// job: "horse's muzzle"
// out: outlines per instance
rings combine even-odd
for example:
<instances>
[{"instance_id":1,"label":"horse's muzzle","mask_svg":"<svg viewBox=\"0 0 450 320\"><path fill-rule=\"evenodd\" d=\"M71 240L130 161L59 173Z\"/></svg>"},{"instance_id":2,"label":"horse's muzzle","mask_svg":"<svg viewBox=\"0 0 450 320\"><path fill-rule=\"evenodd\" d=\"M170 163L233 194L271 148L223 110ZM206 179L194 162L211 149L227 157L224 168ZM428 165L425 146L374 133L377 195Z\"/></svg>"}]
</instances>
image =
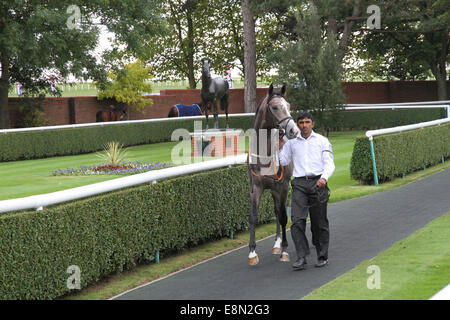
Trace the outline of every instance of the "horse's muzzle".
<instances>
[{"instance_id":1,"label":"horse's muzzle","mask_svg":"<svg viewBox=\"0 0 450 320\"><path fill-rule=\"evenodd\" d=\"M293 120L291 119L290 119L286 126L284 130L285 135L288 139L292 139L296 137L299 133L299 130L297 126Z\"/></svg>"}]
</instances>

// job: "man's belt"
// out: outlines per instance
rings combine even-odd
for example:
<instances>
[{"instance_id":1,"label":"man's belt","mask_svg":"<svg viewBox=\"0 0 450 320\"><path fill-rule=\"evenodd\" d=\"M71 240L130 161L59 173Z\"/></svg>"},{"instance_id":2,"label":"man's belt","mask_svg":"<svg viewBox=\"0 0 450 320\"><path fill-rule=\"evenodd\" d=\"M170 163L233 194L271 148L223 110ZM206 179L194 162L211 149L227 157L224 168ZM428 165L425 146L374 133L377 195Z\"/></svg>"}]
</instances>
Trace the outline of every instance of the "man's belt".
<instances>
[{"instance_id":1,"label":"man's belt","mask_svg":"<svg viewBox=\"0 0 450 320\"><path fill-rule=\"evenodd\" d=\"M313 180L318 179L322 176L320 175L316 175L318 176L309 176L295 177L295 179Z\"/></svg>"}]
</instances>

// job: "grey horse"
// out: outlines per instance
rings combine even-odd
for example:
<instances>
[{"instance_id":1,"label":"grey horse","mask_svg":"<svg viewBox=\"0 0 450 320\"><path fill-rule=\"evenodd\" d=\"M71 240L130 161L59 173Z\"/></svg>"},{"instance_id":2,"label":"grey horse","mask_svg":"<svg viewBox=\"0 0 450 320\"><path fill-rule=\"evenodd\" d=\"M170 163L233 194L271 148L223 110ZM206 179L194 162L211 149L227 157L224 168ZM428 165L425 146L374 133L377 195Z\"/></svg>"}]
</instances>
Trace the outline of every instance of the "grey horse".
<instances>
[{"instance_id":1,"label":"grey horse","mask_svg":"<svg viewBox=\"0 0 450 320\"><path fill-rule=\"evenodd\" d=\"M208 122L208 106L212 105L213 109L214 121L214 128L217 129L219 128L218 121L218 115L217 102L220 101L221 110L224 110L226 115L226 128L229 129L228 118L229 87L227 80L220 77L212 78L210 72L209 62L205 59L202 66L202 88L200 92L206 118L206 129L210 128L209 127Z\"/></svg>"},{"instance_id":2,"label":"grey horse","mask_svg":"<svg viewBox=\"0 0 450 320\"><path fill-rule=\"evenodd\" d=\"M254 135L251 139L247 163L251 187L250 193L251 203L251 210L249 215L250 235L249 250L249 265L255 265L260 261L256 252L255 229L258 218L258 208L260 199L262 194L265 189L269 189L272 195L274 202L274 209L277 223L276 240L272 252L274 254L281 254L280 261L289 261L289 256L287 252L288 243L286 237L286 232L287 216L286 207L288 198L289 184L293 171L293 164L291 163L285 167L278 167L277 151L279 138L288 139L294 138L299 134L299 130L290 114L290 105L285 99L286 87L284 84L280 92L274 92L272 83L269 88L267 96L259 103L255 116L254 127Z\"/></svg>"}]
</instances>

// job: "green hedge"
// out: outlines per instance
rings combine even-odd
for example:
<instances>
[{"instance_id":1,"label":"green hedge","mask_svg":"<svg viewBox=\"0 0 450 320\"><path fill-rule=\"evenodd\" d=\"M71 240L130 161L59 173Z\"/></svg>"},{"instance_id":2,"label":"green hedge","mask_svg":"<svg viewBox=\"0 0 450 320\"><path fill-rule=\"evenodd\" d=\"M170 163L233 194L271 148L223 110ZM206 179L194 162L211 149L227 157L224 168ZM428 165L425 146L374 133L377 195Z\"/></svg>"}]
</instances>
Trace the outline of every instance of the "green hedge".
<instances>
[{"instance_id":1,"label":"green hedge","mask_svg":"<svg viewBox=\"0 0 450 320\"><path fill-rule=\"evenodd\" d=\"M450 124L444 124L439 126L427 127L393 134L377 136L373 137L378 179L381 182L385 181L440 163L443 157L446 159L450 157ZM356 139L352 155L350 171L351 177L364 183L372 184L374 182L373 177L373 170L368 137L361 137Z\"/></svg>"},{"instance_id":2,"label":"green hedge","mask_svg":"<svg viewBox=\"0 0 450 320\"><path fill-rule=\"evenodd\" d=\"M194 122L191 118L182 120L158 122L123 124L65 129L0 134L0 162L50 157L54 156L71 155L94 152L102 149L106 143L113 140L118 141L127 146L170 141L172 133L176 128L184 128L191 132L194 130ZM444 110L436 109L418 109L413 111L409 110L380 110L358 111L344 111L335 116L331 130L335 131L352 130L365 130L390 127L438 119L444 116ZM246 130L253 127L254 116L234 117L229 118L231 128L236 128ZM225 119L220 117L219 121L221 129L225 127ZM210 127L214 126L212 115L209 119ZM297 112L293 111L292 116L296 120ZM316 127L320 127L320 123L316 123ZM205 128L205 118L202 122Z\"/></svg>"},{"instance_id":3,"label":"green hedge","mask_svg":"<svg viewBox=\"0 0 450 320\"><path fill-rule=\"evenodd\" d=\"M416 109L376 110L362 110L342 111L335 114L331 122L330 131L356 131L369 130L399 126L435 120L445 117L445 109ZM321 127L320 121L316 121L316 127ZM293 113L293 118L296 119L298 113Z\"/></svg>"},{"instance_id":4,"label":"green hedge","mask_svg":"<svg viewBox=\"0 0 450 320\"><path fill-rule=\"evenodd\" d=\"M73 155L94 152L102 149L105 144L110 141L119 141L125 146L137 145L170 141L172 133L175 129L184 128L191 132L194 130L194 120L190 119L182 120L157 122L137 123L128 123L113 125L85 127L61 129L0 134L0 161L10 161L41 158L66 155ZM237 117L229 118L229 122L230 128L239 128L246 130L253 127L253 116L248 117ZM219 123L221 128L225 128L225 119L219 118ZM213 124L210 116L209 122L211 128ZM204 129L206 120L204 118L202 121Z\"/></svg>"},{"instance_id":5,"label":"green hedge","mask_svg":"<svg viewBox=\"0 0 450 320\"><path fill-rule=\"evenodd\" d=\"M231 230L238 231L248 228L248 214L250 209L249 178L245 164L229 168L219 169L163 181L154 185L148 184L68 203L46 208L42 211L30 211L0 214L0 299L52 299L69 293L66 283L70 274L66 273L69 266L76 265L81 269L81 286L85 287L112 273L130 268L141 262L152 261L155 250L160 250L162 256L172 251L195 245L207 240L227 236ZM261 200L258 223L266 222L274 218L272 196L266 191Z\"/></svg>"}]
</instances>

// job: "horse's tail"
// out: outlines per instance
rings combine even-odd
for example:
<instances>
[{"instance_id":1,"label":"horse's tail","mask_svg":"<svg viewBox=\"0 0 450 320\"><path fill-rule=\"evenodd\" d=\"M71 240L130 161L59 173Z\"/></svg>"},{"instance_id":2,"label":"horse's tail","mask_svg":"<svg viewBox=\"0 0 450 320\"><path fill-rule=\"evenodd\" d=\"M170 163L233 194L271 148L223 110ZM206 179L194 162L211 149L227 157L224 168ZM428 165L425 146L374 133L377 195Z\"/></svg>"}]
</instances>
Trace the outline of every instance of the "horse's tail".
<instances>
[{"instance_id":1,"label":"horse's tail","mask_svg":"<svg viewBox=\"0 0 450 320\"><path fill-rule=\"evenodd\" d=\"M102 116L102 112L101 110L97 112L96 115L96 122L103 122Z\"/></svg>"}]
</instances>

